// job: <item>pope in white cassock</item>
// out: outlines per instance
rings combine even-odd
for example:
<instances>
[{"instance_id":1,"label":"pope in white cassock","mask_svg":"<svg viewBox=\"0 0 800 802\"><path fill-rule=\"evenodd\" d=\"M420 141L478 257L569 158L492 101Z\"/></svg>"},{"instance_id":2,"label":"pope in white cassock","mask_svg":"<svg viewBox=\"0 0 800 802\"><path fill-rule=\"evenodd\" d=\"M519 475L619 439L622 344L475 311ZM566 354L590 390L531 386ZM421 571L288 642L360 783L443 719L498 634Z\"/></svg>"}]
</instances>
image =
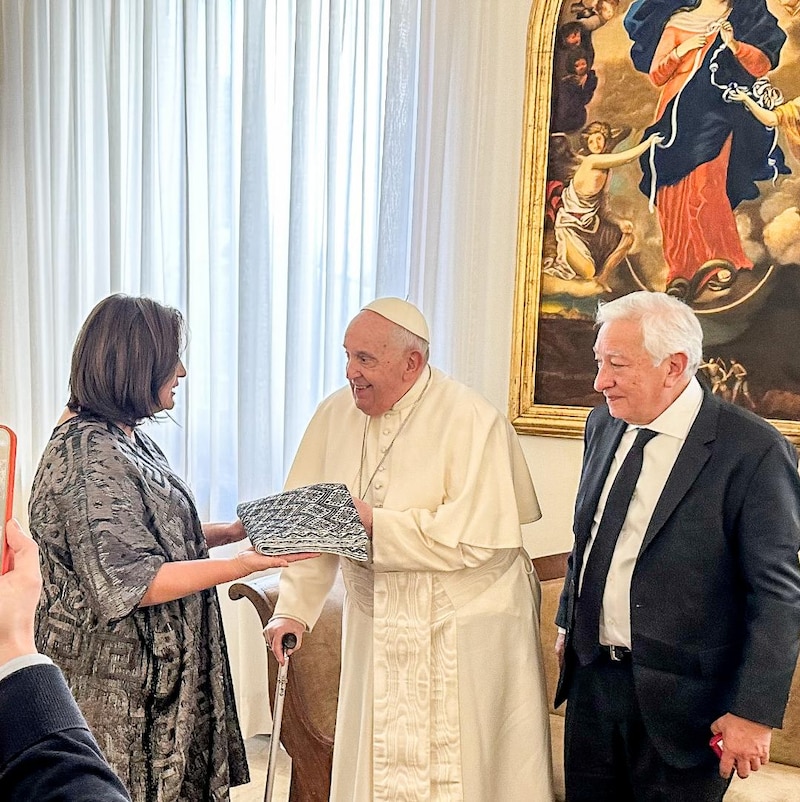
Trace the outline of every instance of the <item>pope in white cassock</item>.
<instances>
[{"instance_id":1,"label":"pope in white cassock","mask_svg":"<svg viewBox=\"0 0 800 802\"><path fill-rule=\"evenodd\" d=\"M293 632L301 646L303 633L312 629L341 565L346 591L343 625L342 668L335 739L331 800L343 802L382 800L417 802L550 802L553 798L547 702L539 636L538 581L522 545L521 523L537 520L541 514L519 442L507 419L482 397L428 364L429 328L418 308L397 298L381 298L366 306L348 326L344 340L349 385L323 400L306 430L286 483L287 489L323 481L347 484L371 541L371 561L365 564L326 554L283 570L275 615L265 633L279 661L283 634Z\"/></svg>"}]
</instances>

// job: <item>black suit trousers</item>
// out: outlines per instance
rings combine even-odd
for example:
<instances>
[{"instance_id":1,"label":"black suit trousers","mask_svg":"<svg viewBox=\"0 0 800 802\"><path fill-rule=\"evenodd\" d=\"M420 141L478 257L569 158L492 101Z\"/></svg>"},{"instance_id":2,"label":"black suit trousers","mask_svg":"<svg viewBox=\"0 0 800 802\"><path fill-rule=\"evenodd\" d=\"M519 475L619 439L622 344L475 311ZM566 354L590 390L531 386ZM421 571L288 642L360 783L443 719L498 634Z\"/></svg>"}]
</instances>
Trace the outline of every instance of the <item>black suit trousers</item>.
<instances>
[{"instance_id":1,"label":"black suit trousers","mask_svg":"<svg viewBox=\"0 0 800 802\"><path fill-rule=\"evenodd\" d=\"M694 768L678 769L667 763L649 738L636 699L630 657L621 662L613 662L607 655L584 667L576 666L567 704L565 738L566 802L720 802L730 782L718 776L719 762L709 746L707 761Z\"/></svg>"}]
</instances>

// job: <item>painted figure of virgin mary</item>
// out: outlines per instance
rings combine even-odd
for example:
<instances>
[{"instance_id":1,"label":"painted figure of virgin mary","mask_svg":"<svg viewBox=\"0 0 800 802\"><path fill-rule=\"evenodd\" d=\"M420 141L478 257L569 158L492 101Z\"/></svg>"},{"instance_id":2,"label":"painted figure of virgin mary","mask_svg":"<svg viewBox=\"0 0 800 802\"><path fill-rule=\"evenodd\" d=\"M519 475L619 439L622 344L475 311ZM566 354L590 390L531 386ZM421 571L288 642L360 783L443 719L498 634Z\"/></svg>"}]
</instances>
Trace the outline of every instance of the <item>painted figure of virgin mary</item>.
<instances>
[{"instance_id":1,"label":"painted figure of virgin mary","mask_svg":"<svg viewBox=\"0 0 800 802\"><path fill-rule=\"evenodd\" d=\"M660 91L653 124L643 132L642 141L657 132L664 139L639 158L643 174L639 189L657 209L667 270L667 292L683 297L704 290L726 289L744 272L754 267L743 251L733 211L741 201L759 197L758 181L771 180L789 171L773 134L730 95L739 87L748 87L775 68L787 37L763 0L635 0L624 18L624 26L632 42L631 56L636 70L646 74Z\"/></svg>"}]
</instances>

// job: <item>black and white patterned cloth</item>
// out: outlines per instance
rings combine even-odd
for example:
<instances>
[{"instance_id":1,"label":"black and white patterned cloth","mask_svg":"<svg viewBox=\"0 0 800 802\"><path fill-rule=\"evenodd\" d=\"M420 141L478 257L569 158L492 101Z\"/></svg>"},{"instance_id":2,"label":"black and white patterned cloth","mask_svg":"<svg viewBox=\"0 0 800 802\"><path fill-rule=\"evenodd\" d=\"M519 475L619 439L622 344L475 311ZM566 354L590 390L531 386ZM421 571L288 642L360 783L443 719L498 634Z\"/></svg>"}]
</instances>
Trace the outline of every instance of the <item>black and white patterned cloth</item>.
<instances>
[{"instance_id":1,"label":"black and white patterned cloth","mask_svg":"<svg viewBox=\"0 0 800 802\"><path fill-rule=\"evenodd\" d=\"M237 513L254 548L260 553L273 556L301 552L325 552L334 553L359 561L368 561L368 536L361 522L350 493L344 484L332 483L319 483L298 488L268 497L238 504Z\"/></svg>"}]
</instances>

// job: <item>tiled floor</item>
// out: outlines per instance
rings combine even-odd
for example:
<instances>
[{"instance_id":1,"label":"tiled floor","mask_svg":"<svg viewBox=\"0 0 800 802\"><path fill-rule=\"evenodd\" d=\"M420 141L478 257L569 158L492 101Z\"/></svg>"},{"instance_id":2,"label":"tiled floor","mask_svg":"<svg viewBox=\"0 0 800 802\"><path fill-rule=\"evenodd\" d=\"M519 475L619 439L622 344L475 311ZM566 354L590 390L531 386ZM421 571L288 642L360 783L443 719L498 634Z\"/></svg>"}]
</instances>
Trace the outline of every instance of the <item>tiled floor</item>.
<instances>
[{"instance_id":1,"label":"tiled floor","mask_svg":"<svg viewBox=\"0 0 800 802\"><path fill-rule=\"evenodd\" d=\"M269 736L254 736L246 741L246 747L251 778L251 783L231 790L231 802L263 802L265 789L266 771L269 762L270 740ZM275 783L271 802L284 802L288 799L291 765L291 760L281 746L278 753L276 768Z\"/></svg>"}]
</instances>

